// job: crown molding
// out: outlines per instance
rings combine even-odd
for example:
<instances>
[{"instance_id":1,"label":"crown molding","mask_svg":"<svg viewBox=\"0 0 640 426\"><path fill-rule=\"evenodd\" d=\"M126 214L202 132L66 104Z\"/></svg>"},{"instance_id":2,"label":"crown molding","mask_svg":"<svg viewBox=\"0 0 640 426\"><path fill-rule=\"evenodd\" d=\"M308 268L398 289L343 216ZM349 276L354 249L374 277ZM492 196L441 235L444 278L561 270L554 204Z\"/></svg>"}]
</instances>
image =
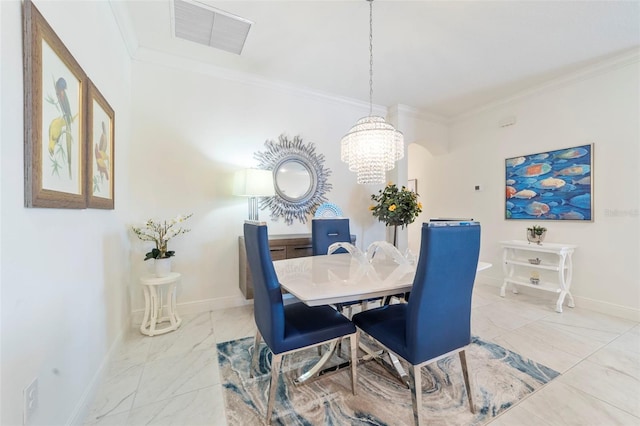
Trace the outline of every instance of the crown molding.
<instances>
[{"instance_id":1,"label":"crown molding","mask_svg":"<svg viewBox=\"0 0 640 426\"><path fill-rule=\"evenodd\" d=\"M121 36L124 42L130 57L133 59L140 45L139 44L130 15L125 2L114 0L109 0L109 4L111 8L112 13L120 31Z\"/></svg>"},{"instance_id":2,"label":"crown molding","mask_svg":"<svg viewBox=\"0 0 640 426\"><path fill-rule=\"evenodd\" d=\"M418 109L407 105L401 104L397 104L389 107L389 114L393 116L394 115L407 117L414 118L424 121L432 122L440 124L448 124L450 120L445 116Z\"/></svg>"},{"instance_id":3,"label":"crown molding","mask_svg":"<svg viewBox=\"0 0 640 426\"><path fill-rule=\"evenodd\" d=\"M479 107L452 117L448 120L449 124L453 124L461 122L481 113L492 110L510 103L518 101L563 87L624 67L640 62L640 47L636 47L628 50L620 54L597 63L585 67L581 69L538 85L533 86L508 97L491 102Z\"/></svg>"},{"instance_id":4,"label":"crown molding","mask_svg":"<svg viewBox=\"0 0 640 426\"><path fill-rule=\"evenodd\" d=\"M369 103L352 98L339 96L330 93L298 86L287 82L270 79L252 73L234 70L201 61L139 46L132 61L166 67L174 69L198 73L218 78L268 89L323 100L342 105L349 105L367 111L365 115L368 115ZM383 116L388 112L386 107L373 104L373 113Z\"/></svg>"}]
</instances>

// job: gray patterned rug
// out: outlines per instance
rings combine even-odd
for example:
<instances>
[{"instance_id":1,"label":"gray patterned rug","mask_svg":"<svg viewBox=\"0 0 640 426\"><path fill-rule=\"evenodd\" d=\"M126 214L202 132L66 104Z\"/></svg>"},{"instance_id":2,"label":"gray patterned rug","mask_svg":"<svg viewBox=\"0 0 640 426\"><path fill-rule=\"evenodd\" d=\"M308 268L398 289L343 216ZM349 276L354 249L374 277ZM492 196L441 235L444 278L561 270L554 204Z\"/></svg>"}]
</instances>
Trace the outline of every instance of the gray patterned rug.
<instances>
[{"instance_id":1,"label":"gray patterned rug","mask_svg":"<svg viewBox=\"0 0 640 426\"><path fill-rule=\"evenodd\" d=\"M376 362L368 362L358 365L358 396L351 394L349 369L319 379L311 383L300 386L292 384L302 369L306 369L318 359L317 350L313 348L283 358L272 423L283 425L413 425L413 419L410 389L405 388ZM556 371L525 358L498 345L475 338L467 351L467 361L471 377L476 414L470 413L464 386L458 355L443 359L422 369L423 394L422 399L424 414L430 425L478 425L486 422L559 375ZM270 371L271 353L262 343L259 364L253 378L248 378L253 337L218 344L219 364L224 393L227 421L229 425L255 425L264 423Z\"/></svg>"}]
</instances>

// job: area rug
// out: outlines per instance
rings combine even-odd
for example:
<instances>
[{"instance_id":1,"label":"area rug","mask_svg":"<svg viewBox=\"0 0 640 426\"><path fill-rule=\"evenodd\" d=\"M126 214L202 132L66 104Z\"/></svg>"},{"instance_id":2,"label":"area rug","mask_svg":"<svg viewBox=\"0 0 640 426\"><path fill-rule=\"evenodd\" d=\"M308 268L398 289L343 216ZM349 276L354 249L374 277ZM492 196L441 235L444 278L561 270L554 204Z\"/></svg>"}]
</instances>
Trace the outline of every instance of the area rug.
<instances>
[{"instance_id":1,"label":"area rug","mask_svg":"<svg viewBox=\"0 0 640 426\"><path fill-rule=\"evenodd\" d=\"M369 361L358 365L357 396L352 395L349 368L297 387L292 381L319 358L317 349L313 348L284 357L277 391L272 424L281 425L413 425L413 416L410 390L402 385L376 362ZM470 413L458 355L447 357L422 369L422 394L423 414L429 425L479 425L487 422L523 398L559 375L556 371L525 358L498 345L474 338L467 352L467 361L471 378L476 414ZM217 348L228 426L264 424L270 375L271 352L262 344L260 350L259 364L253 378L249 377L253 337L218 344Z\"/></svg>"}]
</instances>

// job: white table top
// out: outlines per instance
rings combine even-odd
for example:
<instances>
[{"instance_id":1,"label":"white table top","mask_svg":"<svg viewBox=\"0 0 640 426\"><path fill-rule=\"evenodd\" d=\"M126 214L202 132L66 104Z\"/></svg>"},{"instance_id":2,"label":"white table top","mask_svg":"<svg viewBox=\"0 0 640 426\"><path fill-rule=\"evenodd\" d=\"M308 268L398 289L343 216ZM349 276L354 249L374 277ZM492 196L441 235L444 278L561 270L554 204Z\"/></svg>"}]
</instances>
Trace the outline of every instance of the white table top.
<instances>
[{"instance_id":1,"label":"white table top","mask_svg":"<svg viewBox=\"0 0 640 426\"><path fill-rule=\"evenodd\" d=\"M314 306L346 302L391 295L410 291L415 273L415 265L400 265L390 260L382 260L369 264L362 265L350 253L285 259L273 262L281 286L309 306ZM478 272L491 267L491 263L483 262L478 262Z\"/></svg>"}]
</instances>

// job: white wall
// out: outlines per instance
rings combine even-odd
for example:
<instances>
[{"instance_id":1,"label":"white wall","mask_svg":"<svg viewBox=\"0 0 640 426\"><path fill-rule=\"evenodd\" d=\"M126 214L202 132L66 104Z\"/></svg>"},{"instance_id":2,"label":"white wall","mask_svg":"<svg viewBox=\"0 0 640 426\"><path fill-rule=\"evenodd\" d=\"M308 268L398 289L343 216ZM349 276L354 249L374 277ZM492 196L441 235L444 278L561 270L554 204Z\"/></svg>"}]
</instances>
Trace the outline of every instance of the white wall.
<instances>
[{"instance_id":1,"label":"white wall","mask_svg":"<svg viewBox=\"0 0 640 426\"><path fill-rule=\"evenodd\" d=\"M245 302L238 288L238 239L247 215L247 199L231 195L233 172L241 168L258 165L253 153L265 150L264 142L285 133L290 137L300 135L305 142L314 142L317 153L325 155L325 166L332 171L328 181L334 187L326 196L329 201L338 204L351 220L351 230L357 237L359 247L384 238L384 227L369 214L370 197L379 187L357 186L355 176L340 159L340 140L357 119L368 113L368 105L350 103L235 74L231 76L215 68L142 50L136 54L133 69L133 133L131 151L130 188L133 200L131 220L142 221L150 217L170 217L180 213L195 213L185 225L193 230L170 241L169 248L176 251L173 269L183 273L183 281L177 298L181 312L235 305ZM268 223L270 234L310 233L310 222L286 226L282 219L271 221L268 211L260 211L260 218ZM134 240L131 256L132 279L150 267L141 260L149 246ZM135 290L133 308L140 310L143 304L141 291Z\"/></svg>"},{"instance_id":2,"label":"white wall","mask_svg":"<svg viewBox=\"0 0 640 426\"><path fill-rule=\"evenodd\" d=\"M594 196L594 222L545 221L548 231L545 241L578 244L574 259L573 291L577 305L637 320L640 316L640 288L638 284L640 251L640 180L638 173L640 166L640 99L638 54L618 59L608 67L602 64L598 69L518 98L490 107L459 120L451 125L449 154L433 156L418 146L412 146L409 177L418 177L420 190L428 216L455 216L472 217L483 222L481 258L492 263L494 267L482 275L486 280L495 284L500 283L502 277L500 240L525 239L525 228L541 221L504 220L504 159L520 155L594 143ZM502 119L511 116L517 116L517 124L503 128L497 125ZM542 297L553 297L550 293L536 292ZM481 192L474 192L474 184L483 187Z\"/></svg>"},{"instance_id":3,"label":"white wall","mask_svg":"<svg viewBox=\"0 0 640 426\"><path fill-rule=\"evenodd\" d=\"M28 209L23 207L23 98L21 1L1 1L1 17L1 153L0 168L2 201L0 218L2 263L1 268L2 299L1 314L1 423L5 425L22 424L23 390L36 376L39 382L39 406L33 424L64 424L83 418L81 405L89 395L96 375L109 349L122 333L129 312L127 286L129 245L123 219L124 207L129 204L128 173L131 75L130 62L108 2L35 2L38 8L75 58L112 106L116 114L115 211L47 209Z\"/></svg>"}]
</instances>

